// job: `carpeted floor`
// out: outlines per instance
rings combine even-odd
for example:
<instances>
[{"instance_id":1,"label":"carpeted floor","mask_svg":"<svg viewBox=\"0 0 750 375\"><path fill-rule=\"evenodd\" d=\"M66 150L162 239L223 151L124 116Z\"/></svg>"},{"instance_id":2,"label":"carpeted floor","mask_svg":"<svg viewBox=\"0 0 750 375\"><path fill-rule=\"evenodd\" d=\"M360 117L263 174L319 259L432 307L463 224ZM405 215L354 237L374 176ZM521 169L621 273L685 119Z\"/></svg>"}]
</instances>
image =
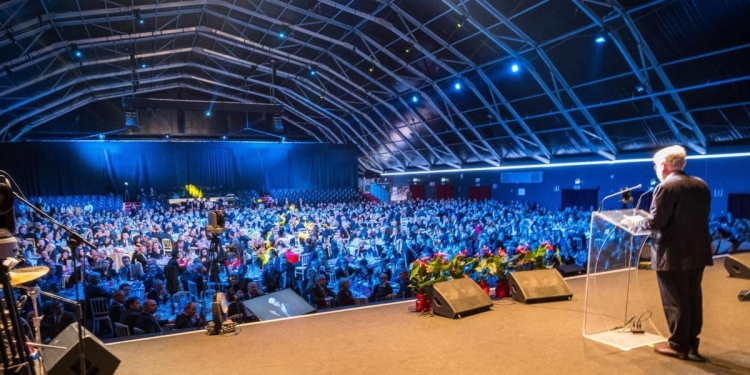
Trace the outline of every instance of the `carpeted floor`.
<instances>
[{"instance_id":1,"label":"carpeted floor","mask_svg":"<svg viewBox=\"0 0 750 375\"><path fill-rule=\"evenodd\" d=\"M405 374L474 374L491 373L514 374L750 374L750 303L738 302L736 295L740 289L750 289L750 280L729 278L723 267L723 259L717 259L717 265L706 270L704 281L704 299L705 319L701 351L711 361L703 364L657 356L650 347L623 351L582 338L583 305L585 278L569 279L568 283L574 294L573 300L532 305L512 304L502 301L491 311L455 320L439 317L417 316L412 301L253 324L243 326L239 334L231 336L207 336L201 332L107 345L122 361L117 374ZM667 331L653 271L639 271L639 284L645 308L654 310L654 323L663 333Z\"/></svg>"}]
</instances>

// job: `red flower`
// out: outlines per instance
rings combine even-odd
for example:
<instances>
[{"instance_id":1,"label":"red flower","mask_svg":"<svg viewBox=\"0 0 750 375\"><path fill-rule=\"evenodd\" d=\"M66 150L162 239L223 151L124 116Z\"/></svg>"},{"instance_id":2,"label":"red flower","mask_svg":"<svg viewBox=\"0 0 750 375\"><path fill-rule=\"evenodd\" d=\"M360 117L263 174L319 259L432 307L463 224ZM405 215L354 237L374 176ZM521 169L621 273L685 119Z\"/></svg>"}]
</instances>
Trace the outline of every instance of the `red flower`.
<instances>
[{"instance_id":1,"label":"red flower","mask_svg":"<svg viewBox=\"0 0 750 375\"><path fill-rule=\"evenodd\" d=\"M548 243L546 245L547 250L550 251L554 251L554 246Z\"/></svg>"}]
</instances>

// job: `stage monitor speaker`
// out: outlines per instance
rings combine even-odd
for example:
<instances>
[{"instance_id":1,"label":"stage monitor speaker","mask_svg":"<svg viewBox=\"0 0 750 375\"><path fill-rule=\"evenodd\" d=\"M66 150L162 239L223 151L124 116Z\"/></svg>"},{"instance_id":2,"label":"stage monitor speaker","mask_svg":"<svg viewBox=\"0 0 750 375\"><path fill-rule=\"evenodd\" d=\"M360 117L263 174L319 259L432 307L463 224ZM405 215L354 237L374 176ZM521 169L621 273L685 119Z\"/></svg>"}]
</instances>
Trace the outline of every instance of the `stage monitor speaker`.
<instances>
[{"instance_id":1,"label":"stage monitor speaker","mask_svg":"<svg viewBox=\"0 0 750 375\"><path fill-rule=\"evenodd\" d=\"M474 280L467 278L462 278L446 282L441 282L433 284L433 294L431 298L432 309L435 314L453 319L488 310L492 307L493 303L490 299L477 284Z\"/></svg>"},{"instance_id":2,"label":"stage monitor speaker","mask_svg":"<svg viewBox=\"0 0 750 375\"><path fill-rule=\"evenodd\" d=\"M290 317L307 314L315 311L315 308L308 303L295 292L291 289L283 289L283 290L263 295L243 302L243 305L255 316L262 321Z\"/></svg>"},{"instance_id":3,"label":"stage monitor speaker","mask_svg":"<svg viewBox=\"0 0 750 375\"><path fill-rule=\"evenodd\" d=\"M48 345L59 346L66 348L65 350L48 348L44 350L43 361L49 375L76 375L80 374L79 339L78 328L77 324L71 324L51 341ZM103 375L114 374L121 361L104 346L102 342L87 330L83 327L84 333L84 356L86 375Z\"/></svg>"},{"instance_id":4,"label":"stage monitor speaker","mask_svg":"<svg viewBox=\"0 0 750 375\"><path fill-rule=\"evenodd\" d=\"M559 272L554 269L538 270L511 272L509 282L512 298L521 303L531 303L546 302L562 300L568 300L572 297L572 293Z\"/></svg>"},{"instance_id":5,"label":"stage monitor speaker","mask_svg":"<svg viewBox=\"0 0 750 375\"><path fill-rule=\"evenodd\" d=\"M564 265L559 265L555 267L560 273L564 277L568 277L573 276L582 275L586 273L586 269L582 267L578 266L574 264L562 264Z\"/></svg>"},{"instance_id":6,"label":"stage monitor speaker","mask_svg":"<svg viewBox=\"0 0 750 375\"><path fill-rule=\"evenodd\" d=\"M729 255L724 261L724 265L726 269L731 277L736 277L741 278L750 279L750 252L746 253Z\"/></svg>"}]
</instances>

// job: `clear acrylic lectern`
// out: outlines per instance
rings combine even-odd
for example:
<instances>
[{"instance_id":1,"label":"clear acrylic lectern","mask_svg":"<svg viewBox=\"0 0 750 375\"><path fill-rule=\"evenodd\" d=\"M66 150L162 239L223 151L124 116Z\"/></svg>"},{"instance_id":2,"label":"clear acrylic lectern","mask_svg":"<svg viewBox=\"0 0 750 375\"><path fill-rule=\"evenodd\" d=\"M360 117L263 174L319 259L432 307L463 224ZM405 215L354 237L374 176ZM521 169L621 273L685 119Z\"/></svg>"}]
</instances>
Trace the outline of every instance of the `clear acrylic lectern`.
<instances>
[{"instance_id":1,"label":"clear acrylic lectern","mask_svg":"<svg viewBox=\"0 0 750 375\"><path fill-rule=\"evenodd\" d=\"M629 229L629 222L636 216L645 217L649 215L646 211L630 209L598 212L592 213L589 244L588 267L584 307L583 335L585 338L626 350L666 341L645 311L638 292L638 263L640 252L650 233L649 231L637 231ZM633 322L639 322L644 333L632 333Z\"/></svg>"}]
</instances>

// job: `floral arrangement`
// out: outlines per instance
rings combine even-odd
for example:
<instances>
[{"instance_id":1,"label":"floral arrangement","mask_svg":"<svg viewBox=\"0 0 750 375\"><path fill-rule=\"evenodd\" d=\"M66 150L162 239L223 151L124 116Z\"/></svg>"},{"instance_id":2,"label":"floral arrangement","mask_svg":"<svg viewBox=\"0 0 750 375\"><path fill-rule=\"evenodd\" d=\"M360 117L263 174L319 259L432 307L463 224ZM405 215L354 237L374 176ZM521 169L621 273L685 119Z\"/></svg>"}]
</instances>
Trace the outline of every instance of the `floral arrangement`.
<instances>
[{"instance_id":1,"label":"floral arrangement","mask_svg":"<svg viewBox=\"0 0 750 375\"><path fill-rule=\"evenodd\" d=\"M466 272L478 259L466 256L465 251L455 255L449 262L443 253L435 253L431 259L426 257L414 261L410 266L410 283L417 294L426 294L427 290L434 283L452 280L452 279L463 278Z\"/></svg>"}]
</instances>

